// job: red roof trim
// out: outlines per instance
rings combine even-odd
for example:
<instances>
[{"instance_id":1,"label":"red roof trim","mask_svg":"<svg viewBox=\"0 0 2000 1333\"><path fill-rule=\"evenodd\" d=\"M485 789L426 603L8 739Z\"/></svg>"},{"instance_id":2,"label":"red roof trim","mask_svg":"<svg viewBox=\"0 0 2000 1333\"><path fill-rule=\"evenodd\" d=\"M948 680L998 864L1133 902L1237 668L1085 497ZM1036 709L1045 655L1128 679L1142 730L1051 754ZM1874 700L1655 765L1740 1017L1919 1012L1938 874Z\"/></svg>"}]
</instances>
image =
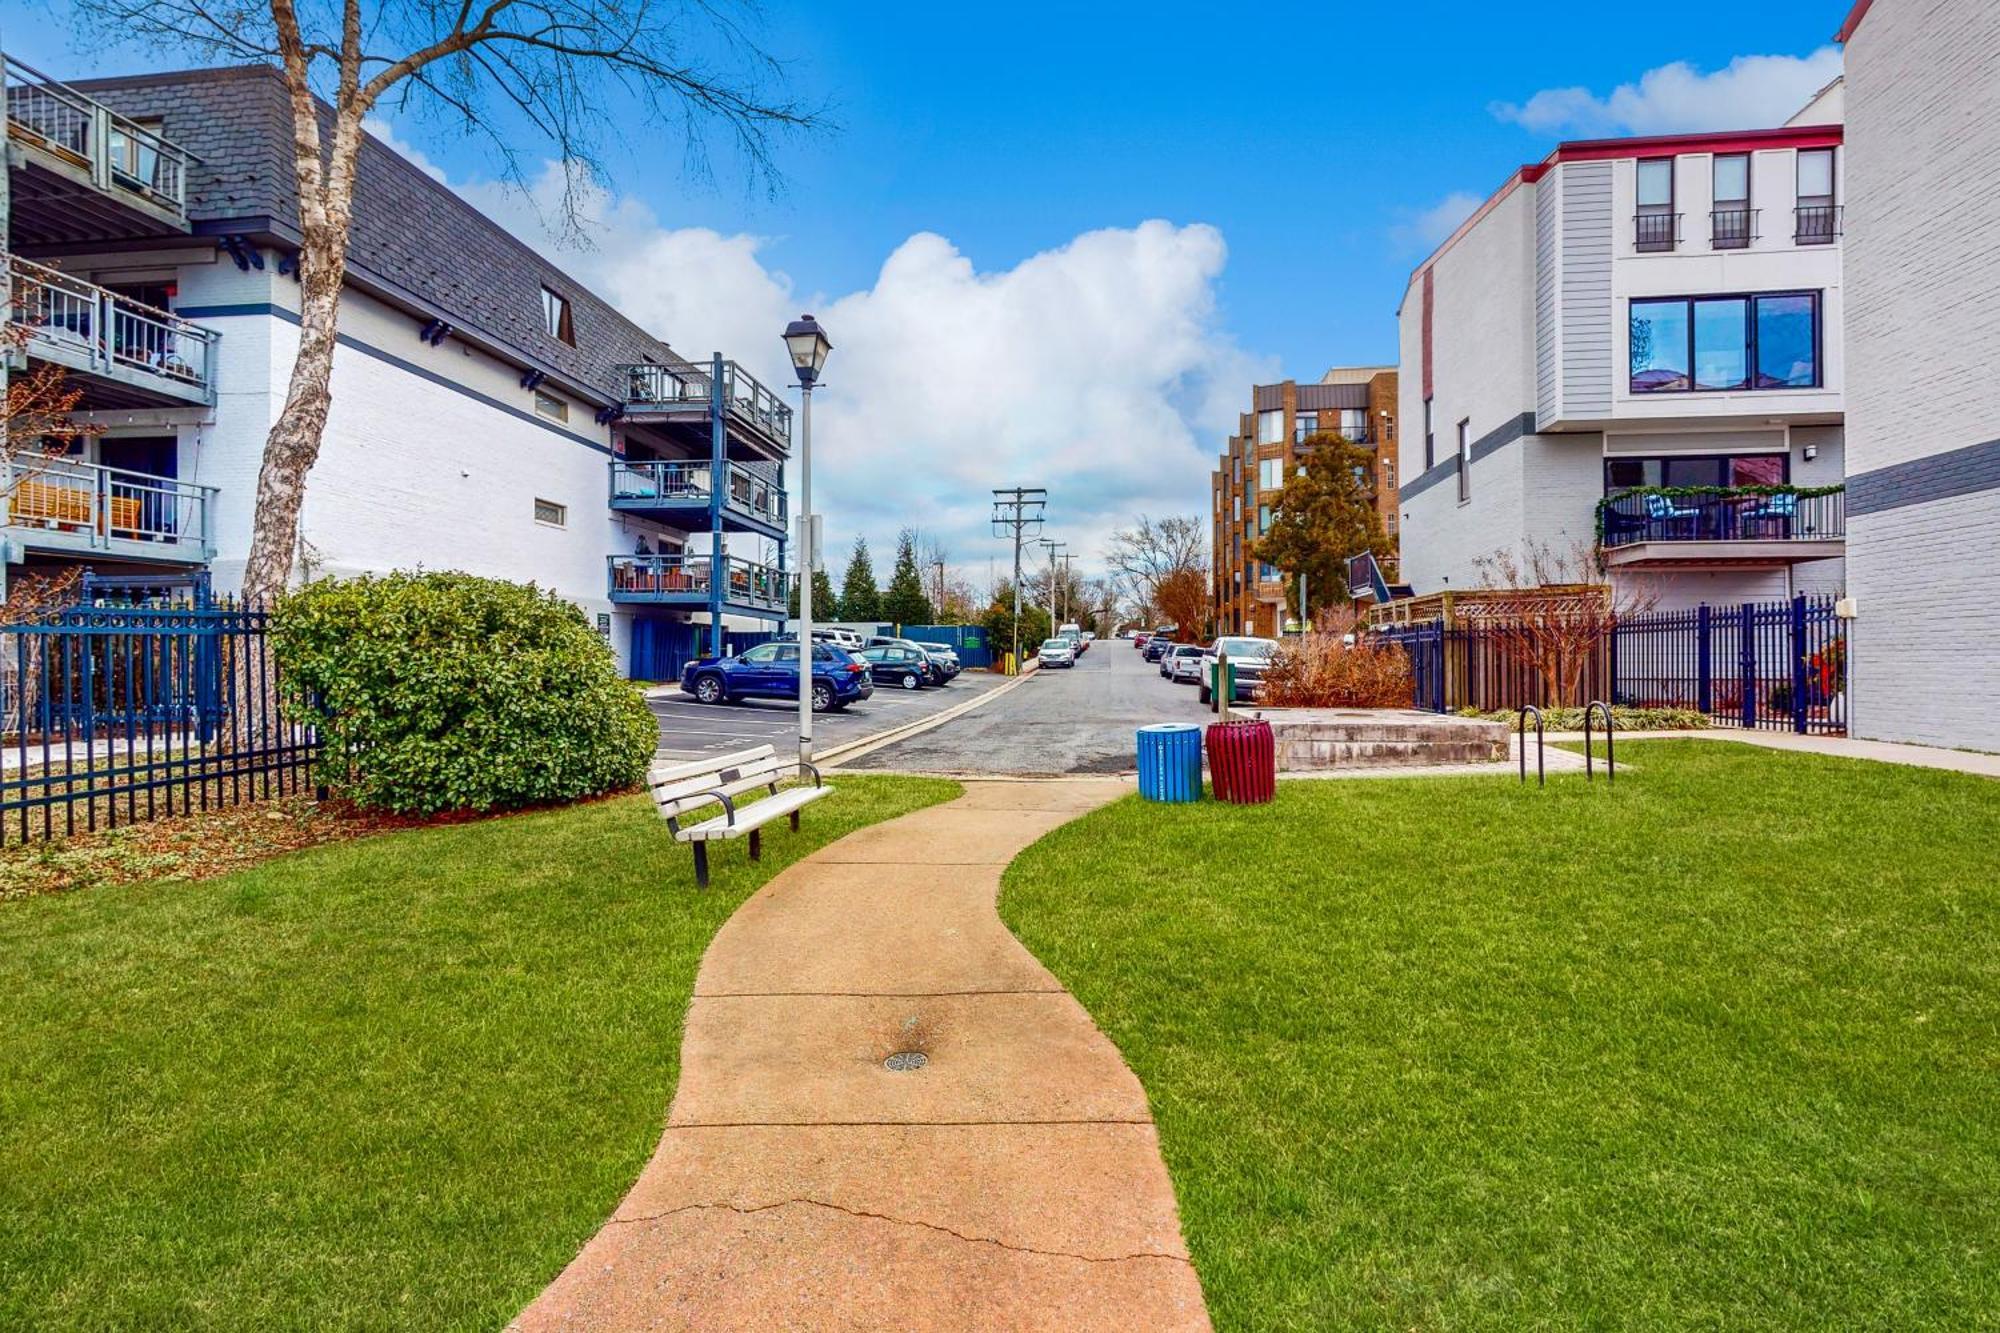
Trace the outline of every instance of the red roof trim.
<instances>
[{"instance_id":1,"label":"red roof trim","mask_svg":"<svg viewBox=\"0 0 2000 1333\"><path fill-rule=\"evenodd\" d=\"M1834 41L1843 45L1847 44L1868 13L1873 0L1856 0L1839 31L1835 34Z\"/></svg>"},{"instance_id":2,"label":"red roof trim","mask_svg":"<svg viewBox=\"0 0 2000 1333\"><path fill-rule=\"evenodd\" d=\"M1766 129L1565 142L1559 145L1544 165L1560 161L1582 161L1714 151L1737 152L1763 148L1838 146L1842 140L1842 125L1810 125Z\"/></svg>"}]
</instances>

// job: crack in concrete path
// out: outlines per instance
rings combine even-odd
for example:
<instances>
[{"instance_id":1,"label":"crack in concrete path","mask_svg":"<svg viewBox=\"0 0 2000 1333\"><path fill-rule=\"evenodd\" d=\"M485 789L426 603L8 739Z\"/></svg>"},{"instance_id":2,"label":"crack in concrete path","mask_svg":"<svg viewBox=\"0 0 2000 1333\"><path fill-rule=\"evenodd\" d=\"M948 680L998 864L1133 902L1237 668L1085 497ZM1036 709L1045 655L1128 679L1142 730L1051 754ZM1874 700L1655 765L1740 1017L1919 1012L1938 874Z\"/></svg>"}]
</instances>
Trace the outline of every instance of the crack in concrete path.
<instances>
[{"instance_id":1,"label":"crack in concrete path","mask_svg":"<svg viewBox=\"0 0 2000 1333\"><path fill-rule=\"evenodd\" d=\"M1184 1265L1192 1265L1188 1256L1166 1252L1146 1251L1117 1255L1094 1255L1015 1244L995 1237L971 1235L943 1225L918 1219L902 1218L813 1198L796 1197L755 1205L703 1202L684 1204L653 1213L612 1218L610 1225L625 1226L658 1221L694 1211L726 1211L741 1215L755 1215L797 1205L821 1208L856 1218L933 1231L968 1243L990 1245L1010 1252L1036 1256L1071 1259L1091 1263L1121 1263L1142 1260L1164 1260Z\"/></svg>"}]
</instances>

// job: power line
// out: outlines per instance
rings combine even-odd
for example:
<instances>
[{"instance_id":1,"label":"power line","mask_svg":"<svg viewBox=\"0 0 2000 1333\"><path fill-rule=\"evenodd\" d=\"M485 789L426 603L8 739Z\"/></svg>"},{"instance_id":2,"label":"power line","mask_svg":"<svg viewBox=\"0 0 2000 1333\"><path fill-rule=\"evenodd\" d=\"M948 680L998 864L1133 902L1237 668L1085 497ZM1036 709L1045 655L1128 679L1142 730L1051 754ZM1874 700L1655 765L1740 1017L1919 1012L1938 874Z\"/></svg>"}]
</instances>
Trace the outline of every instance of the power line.
<instances>
[{"instance_id":1,"label":"power line","mask_svg":"<svg viewBox=\"0 0 2000 1333\"><path fill-rule=\"evenodd\" d=\"M992 521L994 536L1011 536L1013 544L1013 642L1017 660L1019 656L1019 627L1021 607L1021 552L1024 538L1039 533L1043 524L1047 493L1046 488L1017 487L993 488Z\"/></svg>"}]
</instances>

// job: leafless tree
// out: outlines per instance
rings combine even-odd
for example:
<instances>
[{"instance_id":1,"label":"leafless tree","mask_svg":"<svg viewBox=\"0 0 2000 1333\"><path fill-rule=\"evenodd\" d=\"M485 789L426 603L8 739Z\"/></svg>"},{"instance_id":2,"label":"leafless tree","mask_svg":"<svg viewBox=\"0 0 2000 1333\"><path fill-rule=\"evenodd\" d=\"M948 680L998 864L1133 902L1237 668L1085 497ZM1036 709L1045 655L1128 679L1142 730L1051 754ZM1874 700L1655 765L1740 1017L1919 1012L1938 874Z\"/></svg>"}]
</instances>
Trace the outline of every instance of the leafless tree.
<instances>
[{"instance_id":1,"label":"leafless tree","mask_svg":"<svg viewBox=\"0 0 2000 1333\"><path fill-rule=\"evenodd\" d=\"M771 181L771 135L821 124L821 115L785 93L782 66L749 36L739 0L78 0L79 25L96 41L121 34L148 48L180 47L207 59L273 64L289 89L293 161L301 237L299 342L284 406L267 436L255 499L255 524L244 575L245 596L262 602L281 592L291 572L307 476L316 461L331 403L330 384L364 118L387 105L439 117L493 146L506 178L522 182L524 149L551 148L569 170L563 223L574 230L583 186L603 177L599 148L628 115L677 128L689 167L706 169L705 135L720 127L758 175ZM539 146L514 135L523 123L541 136Z\"/></svg>"},{"instance_id":2,"label":"leafless tree","mask_svg":"<svg viewBox=\"0 0 2000 1333\"><path fill-rule=\"evenodd\" d=\"M1170 515L1155 519L1142 514L1134 527L1112 533L1105 561L1121 585L1124 596L1144 610L1163 610L1161 592L1168 580L1190 572L1206 581L1208 533L1202 520L1196 515Z\"/></svg>"},{"instance_id":3,"label":"leafless tree","mask_svg":"<svg viewBox=\"0 0 2000 1333\"><path fill-rule=\"evenodd\" d=\"M1474 561L1482 579L1482 595L1459 602L1454 610L1464 622L1483 631L1502 653L1534 671L1542 681L1545 698L1554 705L1575 706L1585 702L1584 678L1619 624L1650 609L1657 601L1657 590L1638 580L1606 582L1598 550L1588 543L1561 544L1529 538L1518 552L1506 547Z\"/></svg>"}]
</instances>

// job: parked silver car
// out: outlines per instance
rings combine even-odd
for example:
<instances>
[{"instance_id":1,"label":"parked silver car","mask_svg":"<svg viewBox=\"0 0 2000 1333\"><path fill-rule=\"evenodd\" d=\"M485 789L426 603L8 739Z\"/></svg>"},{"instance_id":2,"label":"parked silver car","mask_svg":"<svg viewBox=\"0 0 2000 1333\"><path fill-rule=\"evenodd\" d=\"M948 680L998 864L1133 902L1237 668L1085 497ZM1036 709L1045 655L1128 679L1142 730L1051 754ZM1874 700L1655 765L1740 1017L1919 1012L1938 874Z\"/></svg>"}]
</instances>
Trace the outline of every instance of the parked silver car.
<instances>
[{"instance_id":1,"label":"parked silver car","mask_svg":"<svg viewBox=\"0 0 2000 1333\"><path fill-rule=\"evenodd\" d=\"M1275 641L1263 638L1239 636L1223 636L1201 657L1199 679L1201 704L1213 703L1212 683L1218 655L1225 655L1232 667L1235 690L1235 701L1246 701L1252 699L1272 656L1279 646Z\"/></svg>"}]
</instances>

